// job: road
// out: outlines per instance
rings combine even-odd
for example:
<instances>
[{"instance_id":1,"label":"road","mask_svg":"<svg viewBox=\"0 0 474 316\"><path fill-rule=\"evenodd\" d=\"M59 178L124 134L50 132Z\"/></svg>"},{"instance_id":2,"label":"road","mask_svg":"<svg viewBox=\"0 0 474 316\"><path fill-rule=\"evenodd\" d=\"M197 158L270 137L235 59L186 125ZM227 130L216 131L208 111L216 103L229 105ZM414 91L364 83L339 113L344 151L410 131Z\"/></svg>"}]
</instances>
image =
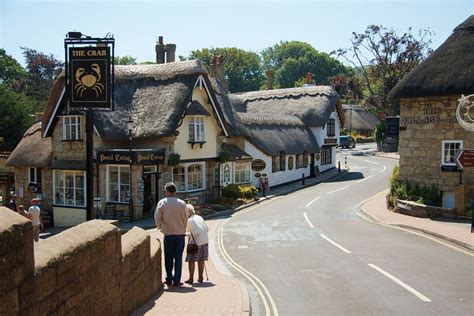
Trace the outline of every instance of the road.
<instances>
[{"instance_id":1,"label":"road","mask_svg":"<svg viewBox=\"0 0 474 316\"><path fill-rule=\"evenodd\" d=\"M248 210L238 213L221 224L219 234L221 249L228 261L229 270L244 283L249 293L254 315L464 315L474 315L474 272L472 256L411 233L372 223L358 215L358 209L362 202L387 188L390 175L396 160L365 155L364 146L349 150L340 150L337 157L344 164L345 156L351 171L341 178L270 200Z\"/></svg>"}]
</instances>

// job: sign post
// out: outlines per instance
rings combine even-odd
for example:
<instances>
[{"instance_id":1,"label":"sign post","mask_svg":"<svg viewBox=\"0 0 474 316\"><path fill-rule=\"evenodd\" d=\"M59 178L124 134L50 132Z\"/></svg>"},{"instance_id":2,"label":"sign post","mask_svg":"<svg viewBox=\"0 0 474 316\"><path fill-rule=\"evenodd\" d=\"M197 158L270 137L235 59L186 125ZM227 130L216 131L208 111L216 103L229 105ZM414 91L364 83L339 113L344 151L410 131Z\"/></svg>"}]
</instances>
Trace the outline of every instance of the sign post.
<instances>
[{"instance_id":1,"label":"sign post","mask_svg":"<svg viewBox=\"0 0 474 316\"><path fill-rule=\"evenodd\" d=\"M474 149L462 149L464 150L459 150L455 158L455 161L459 168L463 170L466 169L474 169Z\"/></svg>"}]
</instances>

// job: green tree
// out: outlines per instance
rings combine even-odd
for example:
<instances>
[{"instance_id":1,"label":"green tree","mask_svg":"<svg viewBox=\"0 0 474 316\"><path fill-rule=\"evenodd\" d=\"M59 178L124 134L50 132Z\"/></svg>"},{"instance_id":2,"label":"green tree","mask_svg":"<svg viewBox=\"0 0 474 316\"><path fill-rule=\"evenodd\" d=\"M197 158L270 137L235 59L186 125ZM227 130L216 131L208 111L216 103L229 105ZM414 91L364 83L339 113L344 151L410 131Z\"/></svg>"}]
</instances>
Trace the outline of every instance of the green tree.
<instances>
[{"instance_id":1,"label":"green tree","mask_svg":"<svg viewBox=\"0 0 474 316\"><path fill-rule=\"evenodd\" d=\"M114 59L115 66L116 65L133 65L137 64L136 60L137 59L133 57L128 55L124 55L126 56L116 56Z\"/></svg>"},{"instance_id":2,"label":"green tree","mask_svg":"<svg viewBox=\"0 0 474 316\"><path fill-rule=\"evenodd\" d=\"M212 56L216 56L223 55L225 62L225 70L227 83L231 92L242 92L259 90L260 86L264 79L259 55L256 53L233 47L227 47L223 48L204 48L200 50L195 50L190 53L188 57L179 56L181 60L200 59L204 66L209 69Z\"/></svg>"},{"instance_id":3,"label":"green tree","mask_svg":"<svg viewBox=\"0 0 474 316\"><path fill-rule=\"evenodd\" d=\"M12 150L18 143L21 139L25 131L30 127L33 122L32 109L36 102L22 93L15 92L10 89L7 84L3 83L0 86L0 138L3 138L3 142L0 145L0 150Z\"/></svg>"},{"instance_id":4,"label":"green tree","mask_svg":"<svg viewBox=\"0 0 474 316\"><path fill-rule=\"evenodd\" d=\"M42 112L46 104L50 89L54 81L63 69L64 65L62 62L54 58L53 54L47 55L30 48L22 47L24 58L25 56L26 62L27 76L25 93L33 99L34 99L36 104L33 107L32 112Z\"/></svg>"},{"instance_id":5,"label":"green tree","mask_svg":"<svg viewBox=\"0 0 474 316\"><path fill-rule=\"evenodd\" d=\"M360 74L364 92L364 103L367 107L380 111L384 111L391 114L398 114L399 111L397 103L389 101L386 98L389 92L395 85L402 78L429 55L432 51L430 47L432 31L425 29L419 31L418 38L411 33L411 28L406 32L399 36L394 30L386 28L380 25L369 25L364 32L359 34L354 32L351 41L351 47L343 49L339 49L331 53L353 65L358 70Z\"/></svg>"},{"instance_id":6,"label":"green tree","mask_svg":"<svg viewBox=\"0 0 474 316\"><path fill-rule=\"evenodd\" d=\"M13 90L17 92L22 91L25 87L26 83L25 81L27 74L24 68L18 63L16 59L7 54L4 49L0 49L0 83L6 84Z\"/></svg>"},{"instance_id":7,"label":"green tree","mask_svg":"<svg viewBox=\"0 0 474 316\"><path fill-rule=\"evenodd\" d=\"M302 78L309 72L313 74L314 83L326 85L330 84L330 78L337 75L349 74L349 70L336 59L331 57L329 54L318 51L308 43L296 41L283 41L265 49L261 53L264 71L274 70L274 76L275 87L284 88L293 87L301 83Z\"/></svg>"}]
</instances>

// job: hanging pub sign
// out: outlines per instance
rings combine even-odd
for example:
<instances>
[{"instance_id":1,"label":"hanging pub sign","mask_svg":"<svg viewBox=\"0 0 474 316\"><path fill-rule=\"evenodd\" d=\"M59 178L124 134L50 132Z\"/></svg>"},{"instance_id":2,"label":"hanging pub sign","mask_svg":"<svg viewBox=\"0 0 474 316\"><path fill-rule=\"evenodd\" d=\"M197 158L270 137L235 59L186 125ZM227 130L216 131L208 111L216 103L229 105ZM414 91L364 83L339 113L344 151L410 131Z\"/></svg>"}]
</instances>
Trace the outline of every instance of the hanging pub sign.
<instances>
[{"instance_id":1,"label":"hanging pub sign","mask_svg":"<svg viewBox=\"0 0 474 316\"><path fill-rule=\"evenodd\" d=\"M259 172L264 170L266 166L266 164L264 160L260 159L253 159L251 163L251 169L254 171Z\"/></svg>"},{"instance_id":2,"label":"hanging pub sign","mask_svg":"<svg viewBox=\"0 0 474 316\"><path fill-rule=\"evenodd\" d=\"M105 108L111 107L111 50L107 45L102 47L68 47L69 59L68 79L69 83L68 87L69 105L72 107L84 107Z\"/></svg>"}]
</instances>

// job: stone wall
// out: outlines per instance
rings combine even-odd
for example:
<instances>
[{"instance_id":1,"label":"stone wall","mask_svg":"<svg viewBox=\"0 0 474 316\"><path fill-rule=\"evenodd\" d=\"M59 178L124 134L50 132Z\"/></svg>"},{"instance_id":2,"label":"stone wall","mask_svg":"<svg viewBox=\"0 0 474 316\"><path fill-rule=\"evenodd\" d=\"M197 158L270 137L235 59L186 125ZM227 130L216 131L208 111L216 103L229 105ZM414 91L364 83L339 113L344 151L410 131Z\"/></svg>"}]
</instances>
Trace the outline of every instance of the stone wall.
<instances>
[{"instance_id":1,"label":"stone wall","mask_svg":"<svg viewBox=\"0 0 474 316\"><path fill-rule=\"evenodd\" d=\"M441 171L442 153L442 140L463 140L463 145L465 149L474 148L474 133L463 129L456 120L456 110L458 97L439 97L437 98L424 98L402 99L400 109L400 141L399 145L400 163L400 171L399 176L401 180L426 184L436 184L441 191L456 192L459 181L459 172L453 172ZM463 212L466 205L473 202L474 196L474 170L467 170L462 173L465 187L465 194L464 209L458 211Z\"/></svg>"},{"instance_id":2,"label":"stone wall","mask_svg":"<svg viewBox=\"0 0 474 316\"><path fill-rule=\"evenodd\" d=\"M161 248L158 240L151 239L145 231L136 227L122 236L115 226L106 221L95 220L84 223L35 244L34 251L31 222L5 208L0 208L0 315L40 315L53 314L124 315L128 314L154 294L162 289L161 256Z\"/></svg>"},{"instance_id":3,"label":"stone wall","mask_svg":"<svg viewBox=\"0 0 474 316\"><path fill-rule=\"evenodd\" d=\"M402 200L397 199L397 203L394 208L395 212L411 216L425 218L441 217L452 218L457 216L455 209L451 209L431 206L423 205L412 201Z\"/></svg>"}]
</instances>

